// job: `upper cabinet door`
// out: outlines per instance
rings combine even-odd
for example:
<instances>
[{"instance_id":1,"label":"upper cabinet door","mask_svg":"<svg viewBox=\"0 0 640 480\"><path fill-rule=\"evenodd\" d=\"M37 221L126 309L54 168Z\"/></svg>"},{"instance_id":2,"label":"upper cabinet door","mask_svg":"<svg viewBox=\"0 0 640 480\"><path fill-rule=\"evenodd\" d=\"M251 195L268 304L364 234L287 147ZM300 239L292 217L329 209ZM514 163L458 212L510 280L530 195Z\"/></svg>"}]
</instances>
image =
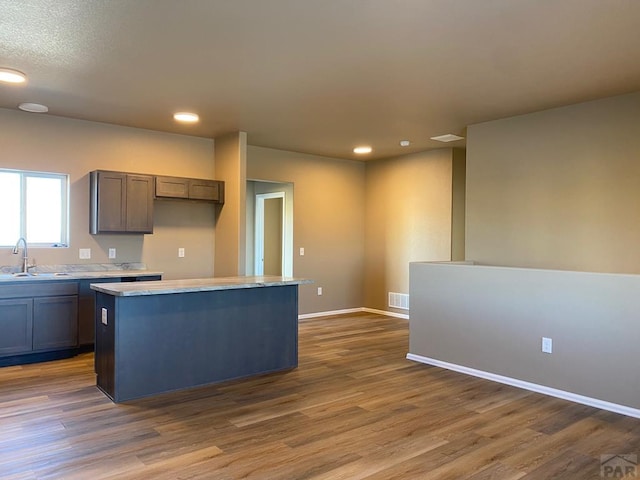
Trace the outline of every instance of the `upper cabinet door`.
<instances>
[{"instance_id":1,"label":"upper cabinet door","mask_svg":"<svg viewBox=\"0 0 640 480\"><path fill-rule=\"evenodd\" d=\"M195 200L217 203L224 203L224 182L215 180L175 177L155 176L155 198L171 198Z\"/></svg>"},{"instance_id":2,"label":"upper cabinet door","mask_svg":"<svg viewBox=\"0 0 640 480\"><path fill-rule=\"evenodd\" d=\"M126 230L126 174L117 172L94 171L90 173L91 187L91 234L114 232L122 232Z\"/></svg>"},{"instance_id":3,"label":"upper cabinet door","mask_svg":"<svg viewBox=\"0 0 640 480\"><path fill-rule=\"evenodd\" d=\"M153 176L129 174L119 172L95 171L90 173L91 199L91 210L90 233L94 234L105 233L153 233L153 210L154 180Z\"/></svg>"},{"instance_id":4,"label":"upper cabinet door","mask_svg":"<svg viewBox=\"0 0 640 480\"><path fill-rule=\"evenodd\" d=\"M181 198L185 199L189 198L189 179L185 178L157 176L156 175L155 192L156 197L173 198Z\"/></svg>"},{"instance_id":5,"label":"upper cabinet door","mask_svg":"<svg viewBox=\"0 0 640 480\"><path fill-rule=\"evenodd\" d=\"M133 233L153 233L153 210L154 188L154 181L153 176L127 174L126 187L126 231Z\"/></svg>"},{"instance_id":6,"label":"upper cabinet door","mask_svg":"<svg viewBox=\"0 0 640 480\"><path fill-rule=\"evenodd\" d=\"M221 182L213 180L189 179L189 198L196 200L205 200L209 201L220 202L220 186Z\"/></svg>"}]
</instances>

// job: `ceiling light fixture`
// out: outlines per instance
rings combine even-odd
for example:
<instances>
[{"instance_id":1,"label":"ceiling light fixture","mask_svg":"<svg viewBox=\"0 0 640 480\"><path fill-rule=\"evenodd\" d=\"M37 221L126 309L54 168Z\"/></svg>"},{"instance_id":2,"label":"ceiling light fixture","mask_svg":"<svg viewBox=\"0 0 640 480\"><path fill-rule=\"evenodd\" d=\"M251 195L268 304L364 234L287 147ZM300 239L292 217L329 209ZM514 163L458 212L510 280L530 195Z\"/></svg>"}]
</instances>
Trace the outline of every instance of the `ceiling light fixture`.
<instances>
[{"instance_id":1,"label":"ceiling light fixture","mask_svg":"<svg viewBox=\"0 0 640 480\"><path fill-rule=\"evenodd\" d=\"M358 146L353 149L353 152L357 154L367 154L372 152L372 147L368 146Z\"/></svg>"},{"instance_id":2,"label":"ceiling light fixture","mask_svg":"<svg viewBox=\"0 0 640 480\"><path fill-rule=\"evenodd\" d=\"M47 106L40 104L36 103L32 103L26 102L27 103L22 103L18 105L19 109L27 112L36 113L46 113L50 110Z\"/></svg>"},{"instance_id":3,"label":"ceiling light fixture","mask_svg":"<svg viewBox=\"0 0 640 480\"><path fill-rule=\"evenodd\" d=\"M195 123L199 121L199 117L197 114L189 112L178 112L173 115L174 119L179 122L188 123Z\"/></svg>"},{"instance_id":4,"label":"ceiling light fixture","mask_svg":"<svg viewBox=\"0 0 640 480\"><path fill-rule=\"evenodd\" d=\"M452 134L447 134L443 135L431 137L430 136L431 140L434 140L442 142L450 142L464 139L464 137Z\"/></svg>"},{"instance_id":5,"label":"ceiling light fixture","mask_svg":"<svg viewBox=\"0 0 640 480\"><path fill-rule=\"evenodd\" d=\"M400 146L405 147L409 146L412 143L408 140L402 140L399 142Z\"/></svg>"},{"instance_id":6,"label":"ceiling light fixture","mask_svg":"<svg viewBox=\"0 0 640 480\"><path fill-rule=\"evenodd\" d=\"M0 68L0 81L7 83L17 84L21 84L25 83L27 78L25 74L19 71L13 69L5 68Z\"/></svg>"}]
</instances>

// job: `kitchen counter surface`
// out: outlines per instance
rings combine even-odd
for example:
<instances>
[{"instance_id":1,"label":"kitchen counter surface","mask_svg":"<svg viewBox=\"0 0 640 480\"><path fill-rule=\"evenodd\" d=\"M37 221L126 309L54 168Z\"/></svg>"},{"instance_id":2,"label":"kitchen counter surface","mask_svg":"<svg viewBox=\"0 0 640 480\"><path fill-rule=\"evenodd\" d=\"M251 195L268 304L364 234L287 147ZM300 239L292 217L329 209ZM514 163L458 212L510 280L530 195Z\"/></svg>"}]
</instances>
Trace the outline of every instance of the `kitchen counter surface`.
<instances>
[{"instance_id":1,"label":"kitchen counter surface","mask_svg":"<svg viewBox=\"0 0 640 480\"><path fill-rule=\"evenodd\" d=\"M154 276L163 274L161 272L146 270L103 270L101 271L84 271L62 272L35 272L27 274L17 273L0 273L0 283L34 281L50 281L96 279L104 278L125 277Z\"/></svg>"},{"instance_id":2,"label":"kitchen counter surface","mask_svg":"<svg viewBox=\"0 0 640 480\"><path fill-rule=\"evenodd\" d=\"M298 278L277 276L241 276L237 277L229 277L171 280L145 282L110 284L91 283L92 290L116 296L139 296L211 291L266 287L307 284L314 282L311 280Z\"/></svg>"}]
</instances>

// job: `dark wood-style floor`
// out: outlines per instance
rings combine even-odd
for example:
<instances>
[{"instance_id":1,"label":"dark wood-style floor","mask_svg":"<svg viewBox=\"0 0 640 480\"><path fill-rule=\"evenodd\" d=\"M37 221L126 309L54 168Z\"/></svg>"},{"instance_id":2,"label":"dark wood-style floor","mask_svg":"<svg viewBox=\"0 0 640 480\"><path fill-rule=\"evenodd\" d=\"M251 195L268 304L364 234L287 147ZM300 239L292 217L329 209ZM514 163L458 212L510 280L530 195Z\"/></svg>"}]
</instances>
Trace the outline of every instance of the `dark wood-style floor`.
<instances>
[{"instance_id":1,"label":"dark wood-style floor","mask_svg":"<svg viewBox=\"0 0 640 480\"><path fill-rule=\"evenodd\" d=\"M101 479L366 479L370 480L413 479L599 479L601 454L640 454L640 420L603 411L405 360L408 347L408 322L368 313L303 321L300 325L300 366L296 370L115 405L96 389L91 353L73 359L0 369L0 476L3 480L30 479L96 480Z\"/></svg>"}]
</instances>

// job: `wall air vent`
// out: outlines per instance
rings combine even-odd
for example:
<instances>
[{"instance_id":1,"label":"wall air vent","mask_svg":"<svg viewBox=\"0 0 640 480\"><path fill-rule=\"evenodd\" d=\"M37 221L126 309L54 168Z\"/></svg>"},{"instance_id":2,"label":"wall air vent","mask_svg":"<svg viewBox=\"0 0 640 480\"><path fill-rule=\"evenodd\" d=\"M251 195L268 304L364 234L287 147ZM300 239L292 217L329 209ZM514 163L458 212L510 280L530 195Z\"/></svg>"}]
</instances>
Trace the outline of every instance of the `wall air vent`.
<instances>
[{"instance_id":1,"label":"wall air vent","mask_svg":"<svg viewBox=\"0 0 640 480\"><path fill-rule=\"evenodd\" d=\"M393 292L389 292L388 295L389 300L388 301L388 306L390 307L402 309L409 310L409 295L407 294L397 293Z\"/></svg>"}]
</instances>

